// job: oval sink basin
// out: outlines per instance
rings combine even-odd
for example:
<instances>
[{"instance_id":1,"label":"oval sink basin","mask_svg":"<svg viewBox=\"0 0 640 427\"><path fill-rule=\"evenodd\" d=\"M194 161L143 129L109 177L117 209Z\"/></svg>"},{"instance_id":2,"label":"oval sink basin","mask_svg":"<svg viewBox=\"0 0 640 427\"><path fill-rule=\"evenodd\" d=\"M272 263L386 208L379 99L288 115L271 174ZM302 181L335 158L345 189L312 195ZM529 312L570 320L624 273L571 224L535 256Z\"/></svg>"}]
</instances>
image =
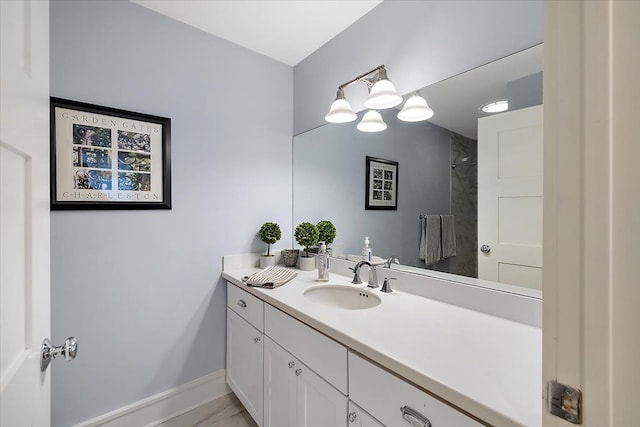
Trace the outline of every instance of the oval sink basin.
<instances>
[{"instance_id":1,"label":"oval sink basin","mask_svg":"<svg viewBox=\"0 0 640 427\"><path fill-rule=\"evenodd\" d=\"M338 285L323 285L313 287L304 292L304 296L313 302L336 308L350 310L358 310L371 308L380 304L381 300L378 296L364 289L350 286Z\"/></svg>"}]
</instances>

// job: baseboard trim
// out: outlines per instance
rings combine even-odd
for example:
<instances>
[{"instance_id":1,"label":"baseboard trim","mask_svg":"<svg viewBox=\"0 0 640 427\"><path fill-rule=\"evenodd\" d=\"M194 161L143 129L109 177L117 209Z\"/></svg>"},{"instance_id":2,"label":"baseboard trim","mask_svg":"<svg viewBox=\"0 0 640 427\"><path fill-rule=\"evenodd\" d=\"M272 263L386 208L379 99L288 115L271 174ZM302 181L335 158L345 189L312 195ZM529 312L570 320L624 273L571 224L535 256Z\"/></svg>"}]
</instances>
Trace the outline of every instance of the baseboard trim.
<instances>
[{"instance_id":1,"label":"baseboard trim","mask_svg":"<svg viewBox=\"0 0 640 427\"><path fill-rule=\"evenodd\" d=\"M148 427L155 426L225 395L231 392L225 381L225 370L220 370L176 387L159 393L139 401L75 425L74 427L119 427L142 426Z\"/></svg>"}]
</instances>

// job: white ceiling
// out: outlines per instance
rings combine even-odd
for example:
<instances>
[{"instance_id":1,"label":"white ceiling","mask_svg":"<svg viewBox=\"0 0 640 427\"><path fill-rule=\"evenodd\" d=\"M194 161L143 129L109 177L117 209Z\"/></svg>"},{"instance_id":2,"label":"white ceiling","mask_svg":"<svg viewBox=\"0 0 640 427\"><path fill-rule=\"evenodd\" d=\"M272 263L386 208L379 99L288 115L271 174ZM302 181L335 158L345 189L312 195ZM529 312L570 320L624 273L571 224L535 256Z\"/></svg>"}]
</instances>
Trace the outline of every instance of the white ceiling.
<instances>
[{"instance_id":1,"label":"white ceiling","mask_svg":"<svg viewBox=\"0 0 640 427\"><path fill-rule=\"evenodd\" d=\"M383 0L130 0L140 5L199 29L289 65L294 66L379 4Z\"/></svg>"}]
</instances>

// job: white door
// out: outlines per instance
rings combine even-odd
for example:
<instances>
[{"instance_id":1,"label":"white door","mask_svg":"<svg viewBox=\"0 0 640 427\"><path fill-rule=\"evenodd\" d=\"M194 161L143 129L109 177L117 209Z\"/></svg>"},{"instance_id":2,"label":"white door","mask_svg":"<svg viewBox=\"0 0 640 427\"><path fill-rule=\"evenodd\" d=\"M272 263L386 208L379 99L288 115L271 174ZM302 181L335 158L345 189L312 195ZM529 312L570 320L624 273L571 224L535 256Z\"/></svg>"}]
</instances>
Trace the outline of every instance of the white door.
<instances>
[{"instance_id":1,"label":"white door","mask_svg":"<svg viewBox=\"0 0 640 427\"><path fill-rule=\"evenodd\" d=\"M638 387L640 383L640 335L637 328L640 323L640 214L638 120L640 109L640 1L603 0L572 2L545 2L545 32L544 36L545 158L543 353L543 384L553 380L582 390L583 427L640 427ZM551 416L544 408L543 427L565 427L571 425L561 417Z\"/></svg>"},{"instance_id":2,"label":"white door","mask_svg":"<svg viewBox=\"0 0 640 427\"><path fill-rule=\"evenodd\" d=\"M295 410L297 397L296 392L297 383L295 373L297 369L301 369L297 360L285 350L269 338L265 336L264 351L264 427L296 427L296 412Z\"/></svg>"},{"instance_id":3,"label":"white door","mask_svg":"<svg viewBox=\"0 0 640 427\"><path fill-rule=\"evenodd\" d=\"M40 345L50 332L49 157L49 5L47 1L0 1L0 241L0 425L4 427L23 426L45 427L50 425L50 370L40 373Z\"/></svg>"},{"instance_id":4,"label":"white door","mask_svg":"<svg viewBox=\"0 0 640 427\"><path fill-rule=\"evenodd\" d=\"M343 395L336 389L301 362L297 362L298 366L295 373L298 381L297 388L297 427L322 427L345 426L347 423L347 397Z\"/></svg>"},{"instance_id":5,"label":"white door","mask_svg":"<svg viewBox=\"0 0 640 427\"><path fill-rule=\"evenodd\" d=\"M242 318L231 309L227 309L227 382L258 425L262 425L263 405L263 334Z\"/></svg>"},{"instance_id":6,"label":"white door","mask_svg":"<svg viewBox=\"0 0 640 427\"><path fill-rule=\"evenodd\" d=\"M543 148L543 106L536 106L478 119L478 278L542 290L542 272Z\"/></svg>"}]
</instances>

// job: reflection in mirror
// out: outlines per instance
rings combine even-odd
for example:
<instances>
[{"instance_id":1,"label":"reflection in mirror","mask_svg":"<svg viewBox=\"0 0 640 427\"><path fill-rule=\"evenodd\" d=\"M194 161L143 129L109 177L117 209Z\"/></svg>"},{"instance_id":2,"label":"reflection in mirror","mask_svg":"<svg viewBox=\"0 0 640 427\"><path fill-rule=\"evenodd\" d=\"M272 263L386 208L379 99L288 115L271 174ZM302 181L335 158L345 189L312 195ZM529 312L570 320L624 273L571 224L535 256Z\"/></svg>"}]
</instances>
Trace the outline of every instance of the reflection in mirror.
<instances>
[{"instance_id":1,"label":"reflection in mirror","mask_svg":"<svg viewBox=\"0 0 640 427\"><path fill-rule=\"evenodd\" d=\"M305 221L316 223L325 219L332 221L338 230L332 249L334 256L360 255L364 237L369 237L374 255L384 258L394 255L411 270L433 275L435 271L482 279L474 282L484 286L493 281L522 287L522 292L531 295L530 289L541 289L542 263L542 45L538 45L419 90L436 114L427 121L412 123L399 121L396 116L400 107L380 111L388 127L386 131L372 134L357 131L355 123L328 124L294 137L293 226ZM370 180L365 176L366 156L397 162L397 210L365 210L365 193ZM498 100L509 100L508 112L493 114L483 112L480 107Z\"/></svg>"}]
</instances>

